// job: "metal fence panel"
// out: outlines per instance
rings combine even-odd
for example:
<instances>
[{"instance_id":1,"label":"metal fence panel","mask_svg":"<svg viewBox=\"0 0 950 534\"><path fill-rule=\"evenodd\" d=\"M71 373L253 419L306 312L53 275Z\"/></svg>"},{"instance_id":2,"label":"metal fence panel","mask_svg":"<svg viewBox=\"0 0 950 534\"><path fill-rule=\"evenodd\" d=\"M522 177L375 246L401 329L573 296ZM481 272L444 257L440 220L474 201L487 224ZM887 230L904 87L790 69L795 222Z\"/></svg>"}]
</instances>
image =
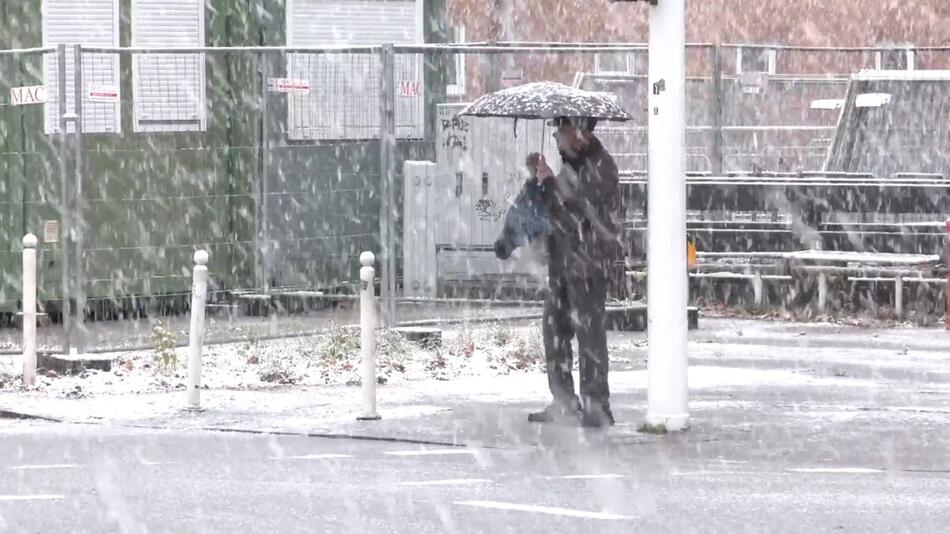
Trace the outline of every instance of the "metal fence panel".
<instances>
[{"instance_id":1,"label":"metal fence panel","mask_svg":"<svg viewBox=\"0 0 950 534\"><path fill-rule=\"evenodd\" d=\"M434 208L432 224L446 234L436 261L424 263L452 273L463 295L466 280L491 269L482 259L458 253L459 247L487 247L519 178L525 153L534 147L556 160L546 129L520 124L518 139L503 119L480 138L450 139L439 110L469 101L492 88L548 79L616 93L635 119L627 125L601 124L597 130L625 174L625 219L630 232L642 230L646 196L641 178L646 169L646 51L644 45L513 45L392 46L392 75L385 80L387 49L379 46L294 48L276 47L170 49L96 48L0 52L4 75L0 88L46 85L47 106L0 104L0 235L9 244L0 254L6 273L17 273L20 238L28 230L41 236L40 300L54 306L65 290L80 300L86 295L89 313L112 317L154 310L159 296L173 309L186 308L192 252L198 247L210 250L212 288L229 299L299 291L352 292L361 250L375 250L391 318L396 297L407 292L398 266L413 262L403 229L421 226L414 212L404 210L404 161L435 162L436 190L452 197L461 178L464 205L455 216ZM688 169L694 173L806 173L822 170L851 73L879 63L881 50L691 45L688 49ZM699 225L719 217L768 221L787 234L788 199L774 183L747 187L719 183L690 185L691 215ZM0 283L0 312L17 309L19 277L7 275ZM917 68L947 67L947 49L915 50ZM61 101L65 112L79 114L82 128L66 128L69 144L50 134L70 118L58 112ZM74 242L81 258L64 274L63 248ZM487 282L472 291L482 296L501 296L498 284ZM426 200L435 207L454 206L452 198ZM457 294L442 279L437 295Z\"/></svg>"},{"instance_id":2,"label":"metal fence panel","mask_svg":"<svg viewBox=\"0 0 950 534\"><path fill-rule=\"evenodd\" d=\"M57 313L53 306L63 295L63 236L68 229L62 225L62 184L67 165L63 158L68 156L62 137L45 135L47 109L52 106L48 102L59 94L59 86L44 82L44 65L58 65L60 54L55 50L37 49L26 51L0 51L0 71L5 72L0 82L0 241L3 245L0 251L0 270L5 274L0 281L0 314L19 311L21 295L20 260L22 237L30 231L39 237L38 259L38 299L47 304L46 313Z\"/></svg>"}]
</instances>

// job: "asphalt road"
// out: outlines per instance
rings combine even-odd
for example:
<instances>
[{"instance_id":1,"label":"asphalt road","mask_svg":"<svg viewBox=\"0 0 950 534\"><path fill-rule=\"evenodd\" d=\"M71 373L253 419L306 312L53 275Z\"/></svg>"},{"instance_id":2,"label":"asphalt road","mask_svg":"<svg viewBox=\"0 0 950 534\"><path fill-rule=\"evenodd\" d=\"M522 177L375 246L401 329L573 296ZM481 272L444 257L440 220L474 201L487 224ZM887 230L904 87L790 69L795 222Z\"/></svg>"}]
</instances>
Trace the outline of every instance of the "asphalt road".
<instances>
[{"instance_id":1,"label":"asphalt road","mask_svg":"<svg viewBox=\"0 0 950 534\"><path fill-rule=\"evenodd\" d=\"M917 463L917 469L862 464L861 448L875 449L881 444L856 442L849 455L825 450L834 462L821 464L776 450L774 457L744 454L743 448L699 440L618 444L578 429L550 429L572 446L483 449L425 447L398 442L207 432L184 432L0 420L0 532L407 532L412 533L663 532L945 532L950 524L950 478L944 457Z\"/></svg>"}]
</instances>

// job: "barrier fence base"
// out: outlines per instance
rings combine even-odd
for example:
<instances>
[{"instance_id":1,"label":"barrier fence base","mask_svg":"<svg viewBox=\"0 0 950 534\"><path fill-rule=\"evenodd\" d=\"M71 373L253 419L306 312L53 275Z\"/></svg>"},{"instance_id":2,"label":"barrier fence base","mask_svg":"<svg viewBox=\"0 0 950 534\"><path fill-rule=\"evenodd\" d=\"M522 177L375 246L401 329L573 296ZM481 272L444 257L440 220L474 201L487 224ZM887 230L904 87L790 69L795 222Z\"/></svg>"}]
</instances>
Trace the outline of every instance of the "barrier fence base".
<instances>
[{"instance_id":1,"label":"barrier fence base","mask_svg":"<svg viewBox=\"0 0 950 534\"><path fill-rule=\"evenodd\" d=\"M615 331L640 332L647 332L647 305L641 304L616 307L607 306L606 313L607 329ZM698 308L690 306L687 310L688 330L694 330L699 328L699 313Z\"/></svg>"},{"instance_id":2,"label":"barrier fence base","mask_svg":"<svg viewBox=\"0 0 950 534\"><path fill-rule=\"evenodd\" d=\"M112 368L114 355L88 354L77 354L73 353L68 355L60 354L39 353L37 356L37 368L55 372L59 374L78 374L86 370L96 370L106 372L111 372Z\"/></svg>"}]
</instances>

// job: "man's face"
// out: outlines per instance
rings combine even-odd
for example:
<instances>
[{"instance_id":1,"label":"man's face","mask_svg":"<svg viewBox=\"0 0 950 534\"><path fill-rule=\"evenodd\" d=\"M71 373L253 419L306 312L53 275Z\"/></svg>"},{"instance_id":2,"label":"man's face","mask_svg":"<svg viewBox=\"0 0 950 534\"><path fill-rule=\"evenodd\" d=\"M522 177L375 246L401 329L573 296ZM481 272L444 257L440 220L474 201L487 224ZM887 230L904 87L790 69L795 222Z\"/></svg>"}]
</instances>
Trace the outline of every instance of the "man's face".
<instances>
[{"instance_id":1,"label":"man's face","mask_svg":"<svg viewBox=\"0 0 950 534\"><path fill-rule=\"evenodd\" d=\"M572 157L576 157L581 152L589 146L589 134L583 130L569 123L562 123L554 134L558 149Z\"/></svg>"}]
</instances>

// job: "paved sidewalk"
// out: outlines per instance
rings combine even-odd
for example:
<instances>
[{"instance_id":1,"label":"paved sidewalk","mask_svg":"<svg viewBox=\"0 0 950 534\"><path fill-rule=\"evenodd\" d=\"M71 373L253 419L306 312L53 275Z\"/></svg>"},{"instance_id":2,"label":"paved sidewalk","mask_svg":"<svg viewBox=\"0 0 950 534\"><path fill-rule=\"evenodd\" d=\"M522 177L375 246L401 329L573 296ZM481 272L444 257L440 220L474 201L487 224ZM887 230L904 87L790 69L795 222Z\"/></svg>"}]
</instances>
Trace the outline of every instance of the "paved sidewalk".
<instances>
[{"instance_id":1,"label":"paved sidewalk","mask_svg":"<svg viewBox=\"0 0 950 534\"><path fill-rule=\"evenodd\" d=\"M220 430L342 436L448 445L512 448L527 446L567 450L634 445L667 447L686 455L719 451L723 457L752 461L792 460L802 463L950 471L950 436L937 430L950 425L950 388L940 384L817 376L785 369L753 370L696 365L690 369L692 430L677 435L655 436L636 432L645 412L645 371L619 371L612 374L613 402L619 425L605 431L527 424L525 413L542 405L547 397L543 376L523 374L496 378L417 383L383 387L379 390L381 422L358 422L354 419L359 407L359 388L315 387L260 391L205 391L203 413L182 411L183 393L79 399L33 399L12 393L0 396L1 409L69 421L164 428Z\"/></svg>"},{"instance_id":2,"label":"paved sidewalk","mask_svg":"<svg viewBox=\"0 0 950 534\"><path fill-rule=\"evenodd\" d=\"M717 454L747 462L795 459L797 464L859 465L874 468L950 471L950 435L937 429L950 427L950 353L927 349L947 343L942 330L874 330L843 327L726 321L695 336L690 344L690 432L664 436L647 435L636 431L646 412L646 349L642 336L612 335L610 342L615 360L611 374L612 402L619 425L605 431L527 424L525 414L544 405L549 397L544 376L538 372L433 380L403 381L378 388L380 422L356 422L360 406L360 388L341 386L296 386L251 390L210 390L202 392L202 413L184 411L184 391L134 395L103 395L77 399L51 398L41 392L0 392L0 411L75 422L177 429L199 429L339 436L447 445L510 448L531 447L576 450L592 447L646 446L688 456ZM822 340L861 338L882 340L845 349L828 348ZM803 347L793 343L801 338L809 341Z\"/></svg>"},{"instance_id":3,"label":"paved sidewalk","mask_svg":"<svg viewBox=\"0 0 950 534\"><path fill-rule=\"evenodd\" d=\"M902 324L893 324L887 327L859 325L842 322L798 322L775 320L712 318L702 318L701 329L691 333L690 339L704 342L729 343L807 348L843 349L850 350L864 348L917 351L929 351L950 353L950 332L942 327L918 327Z\"/></svg>"}]
</instances>

